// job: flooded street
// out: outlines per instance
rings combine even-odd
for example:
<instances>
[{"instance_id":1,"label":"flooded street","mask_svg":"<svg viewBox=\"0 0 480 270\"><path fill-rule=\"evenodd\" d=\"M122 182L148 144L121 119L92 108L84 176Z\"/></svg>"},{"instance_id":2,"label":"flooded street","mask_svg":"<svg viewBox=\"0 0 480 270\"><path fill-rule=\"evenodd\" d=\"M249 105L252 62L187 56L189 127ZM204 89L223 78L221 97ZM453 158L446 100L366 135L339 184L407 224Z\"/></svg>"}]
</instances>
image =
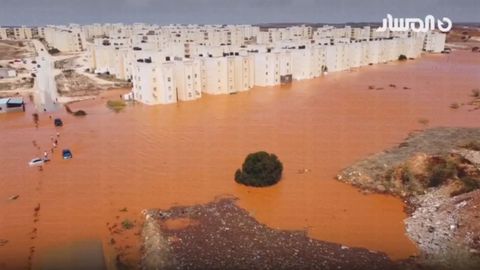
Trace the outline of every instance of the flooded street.
<instances>
[{"instance_id":1,"label":"flooded street","mask_svg":"<svg viewBox=\"0 0 480 270\"><path fill-rule=\"evenodd\" d=\"M454 111L449 107L452 102L469 102L471 89L480 87L480 57L469 52L456 52L449 55L427 55L418 60L365 67L359 70L333 73L318 79L295 82L289 87L256 87L250 91L234 95L206 96L197 101L160 106L131 105L118 114L105 107L106 98L72 104L72 110L83 109L89 114L79 119L60 110L52 115L63 119L64 127L60 128L59 144L50 163L41 171L28 167L27 162L51 147L50 137L57 132L47 114L40 113L39 129L35 128L31 114L33 109L30 103L26 114L0 114L0 238L9 242L0 248L0 269L16 266L27 267L29 255L34 268L38 267L41 255L53 247L84 239L101 239L106 247L110 240L106 224L126 216L141 223L140 210L148 208L167 208L173 205L186 205L209 202L218 196L229 194L239 198L238 204L249 211L259 221L273 228L308 231L309 237L384 252L394 259L401 259L416 254L417 248L405 235L403 202L391 196L362 194L359 190L333 179L341 169L366 156L398 144L412 131L423 128L418 119L428 119L428 127L443 126L480 126L480 111L468 111L468 105ZM235 170L240 167L246 155L259 149L275 153L284 164L283 180L273 187L257 189L237 185L233 178ZM72 150L74 159L61 160L61 151L64 147ZM7 200L14 195L20 195L17 200ZM369 90L370 85L384 90ZM119 213L126 206L128 213ZM33 140L40 148L34 147Z\"/></svg>"}]
</instances>

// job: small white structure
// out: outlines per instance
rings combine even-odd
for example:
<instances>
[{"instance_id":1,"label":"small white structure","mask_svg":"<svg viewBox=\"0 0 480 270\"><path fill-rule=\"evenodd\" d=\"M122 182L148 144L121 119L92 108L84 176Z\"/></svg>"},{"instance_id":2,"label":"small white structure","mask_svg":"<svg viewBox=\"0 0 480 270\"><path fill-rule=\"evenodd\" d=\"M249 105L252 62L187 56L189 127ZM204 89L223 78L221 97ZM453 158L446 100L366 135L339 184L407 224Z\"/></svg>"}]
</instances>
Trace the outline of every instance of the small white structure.
<instances>
[{"instance_id":1,"label":"small white structure","mask_svg":"<svg viewBox=\"0 0 480 270\"><path fill-rule=\"evenodd\" d=\"M13 78L17 76L17 73L15 69L9 68L0 68L0 79L7 78Z\"/></svg>"}]
</instances>

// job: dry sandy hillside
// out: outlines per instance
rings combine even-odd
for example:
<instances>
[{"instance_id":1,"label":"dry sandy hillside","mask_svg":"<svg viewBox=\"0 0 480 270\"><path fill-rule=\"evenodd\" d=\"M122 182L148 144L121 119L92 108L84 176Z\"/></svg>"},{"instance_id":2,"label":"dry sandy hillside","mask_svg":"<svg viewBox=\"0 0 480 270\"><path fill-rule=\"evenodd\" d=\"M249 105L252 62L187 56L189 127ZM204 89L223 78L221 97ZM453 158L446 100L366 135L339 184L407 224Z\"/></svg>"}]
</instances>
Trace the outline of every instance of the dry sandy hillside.
<instances>
[{"instance_id":1,"label":"dry sandy hillside","mask_svg":"<svg viewBox=\"0 0 480 270\"><path fill-rule=\"evenodd\" d=\"M479 224L480 180L480 128L436 128L413 134L397 147L389 149L358 162L343 171L337 178L342 181L352 184L366 190L394 194L403 197L408 201L410 217L405 220L407 235L417 244L421 251L421 256L416 259L418 264L436 269L480 269L480 228Z\"/></svg>"},{"instance_id":2,"label":"dry sandy hillside","mask_svg":"<svg viewBox=\"0 0 480 270\"><path fill-rule=\"evenodd\" d=\"M458 48L468 49L470 50L475 47L480 47L480 27L471 27L463 26L461 27L455 27L447 34L447 38L446 40L447 46Z\"/></svg>"}]
</instances>

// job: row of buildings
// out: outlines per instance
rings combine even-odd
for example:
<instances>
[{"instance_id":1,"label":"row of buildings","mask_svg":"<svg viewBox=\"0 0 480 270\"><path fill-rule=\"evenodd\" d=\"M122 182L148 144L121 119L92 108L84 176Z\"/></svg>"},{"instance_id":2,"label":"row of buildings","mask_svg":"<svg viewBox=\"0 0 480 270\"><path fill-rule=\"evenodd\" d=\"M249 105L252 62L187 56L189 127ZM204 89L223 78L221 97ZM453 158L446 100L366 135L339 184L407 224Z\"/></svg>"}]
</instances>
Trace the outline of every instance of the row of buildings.
<instances>
[{"instance_id":1,"label":"row of buildings","mask_svg":"<svg viewBox=\"0 0 480 270\"><path fill-rule=\"evenodd\" d=\"M340 71L358 67L397 60L401 54L411 58L419 57L423 51L442 52L446 35L437 32L425 33L403 32L377 32L369 27L355 28L349 27L337 28L327 26L315 29L307 26L262 29L254 26L242 25L237 28L233 26L167 26L153 29L136 25L128 30L116 30L115 35L104 33L104 37L95 37L87 49L90 61L90 69L98 73L108 73L125 80L131 80L133 84L131 97L146 104L165 104L198 99L203 94L226 94L250 90L254 86L273 86L299 80L315 78L331 72Z\"/></svg>"},{"instance_id":2,"label":"row of buildings","mask_svg":"<svg viewBox=\"0 0 480 270\"><path fill-rule=\"evenodd\" d=\"M425 33L377 31L369 26L361 27L337 27L325 26L321 27L301 26L263 28L250 25L174 25L162 26L143 24L124 25L120 24L95 24L89 25L47 26L32 32L31 38L41 37L45 39L49 45L63 51L77 52L85 51L88 58L88 69L96 73L107 73L124 80L129 80L134 84L130 97L147 104L165 104L198 99L203 93L212 94L225 94L246 91L254 86L270 86L318 77L327 73L396 60L402 55L411 58L419 57L423 51L432 52L442 52L445 44L445 34L434 32ZM11 33L6 38L13 37Z\"/></svg>"},{"instance_id":3,"label":"row of buildings","mask_svg":"<svg viewBox=\"0 0 480 270\"><path fill-rule=\"evenodd\" d=\"M84 32L80 26L76 27L72 25L70 26L56 26L34 27L28 27L24 26L20 27L0 27L0 40L17 40L40 39L46 41L50 48L55 48L63 52L80 52L86 49L85 45L86 43Z\"/></svg>"}]
</instances>

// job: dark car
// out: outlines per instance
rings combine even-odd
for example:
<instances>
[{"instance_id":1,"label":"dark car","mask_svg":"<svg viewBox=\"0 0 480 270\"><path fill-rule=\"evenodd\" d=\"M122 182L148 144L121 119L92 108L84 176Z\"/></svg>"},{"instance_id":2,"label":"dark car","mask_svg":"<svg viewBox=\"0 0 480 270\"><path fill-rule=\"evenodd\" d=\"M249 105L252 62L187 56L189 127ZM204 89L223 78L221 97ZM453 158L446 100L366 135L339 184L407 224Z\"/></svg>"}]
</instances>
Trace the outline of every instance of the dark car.
<instances>
[{"instance_id":1,"label":"dark car","mask_svg":"<svg viewBox=\"0 0 480 270\"><path fill-rule=\"evenodd\" d=\"M63 125L63 121L59 118L55 118L54 121L54 125L57 127L62 127Z\"/></svg>"},{"instance_id":2,"label":"dark car","mask_svg":"<svg viewBox=\"0 0 480 270\"><path fill-rule=\"evenodd\" d=\"M62 152L63 159L67 160L68 159L72 159L73 157L72 152L68 149L64 149Z\"/></svg>"}]
</instances>

